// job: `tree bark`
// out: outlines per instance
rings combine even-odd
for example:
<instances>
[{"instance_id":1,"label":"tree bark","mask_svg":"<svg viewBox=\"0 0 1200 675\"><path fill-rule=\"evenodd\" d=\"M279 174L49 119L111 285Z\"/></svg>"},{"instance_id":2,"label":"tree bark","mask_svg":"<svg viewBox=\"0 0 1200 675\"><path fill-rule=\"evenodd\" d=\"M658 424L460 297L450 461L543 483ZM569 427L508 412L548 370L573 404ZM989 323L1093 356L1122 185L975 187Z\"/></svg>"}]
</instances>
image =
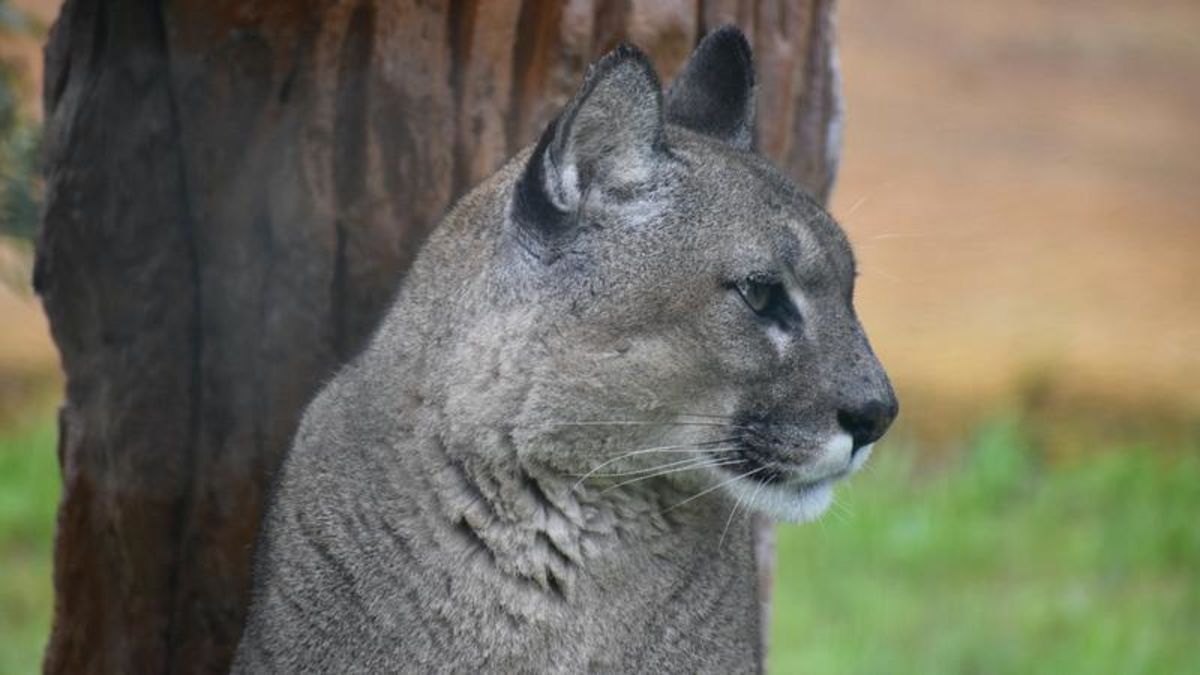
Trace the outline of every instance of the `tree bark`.
<instances>
[{"instance_id":1,"label":"tree bark","mask_svg":"<svg viewBox=\"0 0 1200 675\"><path fill-rule=\"evenodd\" d=\"M55 612L45 672L224 672L238 639L248 590L250 553L269 481L310 396L366 339L425 235L453 200L532 139L575 89L588 63L624 39L641 45L669 80L702 34L725 22L740 24L754 44L759 76L759 145L821 199L827 198L837 164L840 103L832 31L832 0L762 2L691 0L452 1L310 0L67 0L46 47L46 201L35 276L67 376L66 400L60 411L59 456L63 479L55 552ZM762 589L769 594L769 554Z\"/></svg>"}]
</instances>

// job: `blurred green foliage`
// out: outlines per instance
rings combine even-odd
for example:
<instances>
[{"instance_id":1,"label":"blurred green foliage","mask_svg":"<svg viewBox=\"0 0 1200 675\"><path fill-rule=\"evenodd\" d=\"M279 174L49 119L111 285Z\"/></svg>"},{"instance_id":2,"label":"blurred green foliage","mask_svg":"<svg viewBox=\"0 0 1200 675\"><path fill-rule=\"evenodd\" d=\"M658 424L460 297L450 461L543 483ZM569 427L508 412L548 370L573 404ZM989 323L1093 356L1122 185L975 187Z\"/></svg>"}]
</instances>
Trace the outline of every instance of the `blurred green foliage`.
<instances>
[{"instance_id":1,"label":"blurred green foliage","mask_svg":"<svg viewBox=\"0 0 1200 675\"><path fill-rule=\"evenodd\" d=\"M1144 446L1100 448L1093 455L1070 462L1043 463L1019 420L1001 419L985 425L952 465L921 467L904 447L884 445L865 471L843 487L839 505L816 524L781 527L770 672L792 673L1200 673L1193 649L1200 630L1200 526L1200 441L1174 452ZM52 421L0 433L0 580L0 673L35 673L46 641L51 609L51 541L59 487Z\"/></svg>"},{"instance_id":2,"label":"blurred green foliage","mask_svg":"<svg viewBox=\"0 0 1200 675\"><path fill-rule=\"evenodd\" d=\"M1193 439L1187 448L1108 447L1071 461L1044 463L1020 420L1002 419L986 424L951 467L922 468L903 447L883 447L866 472L852 480L838 506L819 523L781 528L771 655L772 673L1200 673L1195 647L1200 623L1200 441Z\"/></svg>"},{"instance_id":3,"label":"blurred green foliage","mask_svg":"<svg viewBox=\"0 0 1200 675\"><path fill-rule=\"evenodd\" d=\"M37 229L42 183L39 168L41 128L39 123L22 114L20 97L28 95L29 86L22 86L20 75L14 63L0 59L0 234L30 240ZM0 38L15 35L38 35L44 30L5 0L0 0Z\"/></svg>"},{"instance_id":4,"label":"blurred green foliage","mask_svg":"<svg viewBox=\"0 0 1200 675\"><path fill-rule=\"evenodd\" d=\"M46 419L39 424L0 431L0 568L3 572L0 576L0 674L23 674L39 672L42 653L48 636L52 603L51 565L53 530L60 486L55 449L55 433L53 423Z\"/></svg>"}]
</instances>

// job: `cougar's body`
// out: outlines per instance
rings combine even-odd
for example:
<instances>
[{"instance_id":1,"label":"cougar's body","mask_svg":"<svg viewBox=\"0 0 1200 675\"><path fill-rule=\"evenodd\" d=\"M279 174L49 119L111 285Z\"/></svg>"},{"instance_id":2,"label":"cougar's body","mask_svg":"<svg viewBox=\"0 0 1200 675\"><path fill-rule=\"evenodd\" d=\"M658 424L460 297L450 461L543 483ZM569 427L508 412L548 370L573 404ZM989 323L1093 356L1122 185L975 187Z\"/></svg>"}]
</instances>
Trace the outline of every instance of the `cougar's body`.
<instances>
[{"instance_id":1,"label":"cougar's body","mask_svg":"<svg viewBox=\"0 0 1200 675\"><path fill-rule=\"evenodd\" d=\"M859 467L896 410L891 390L850 306L855 264L843 233L820 207L752 150L753 80L748 48L740 34L728 28L706 38L664 102L657 76L641 54L625 47L596 64L578 94L540 140L461 200L427 242L368 348L330 382L309 407L278 477L257 550L254 596L234 672L758 672L762 666L759 598L748 513L803 521L827 506L832 483Z\"/></svg>"}]
</instances>

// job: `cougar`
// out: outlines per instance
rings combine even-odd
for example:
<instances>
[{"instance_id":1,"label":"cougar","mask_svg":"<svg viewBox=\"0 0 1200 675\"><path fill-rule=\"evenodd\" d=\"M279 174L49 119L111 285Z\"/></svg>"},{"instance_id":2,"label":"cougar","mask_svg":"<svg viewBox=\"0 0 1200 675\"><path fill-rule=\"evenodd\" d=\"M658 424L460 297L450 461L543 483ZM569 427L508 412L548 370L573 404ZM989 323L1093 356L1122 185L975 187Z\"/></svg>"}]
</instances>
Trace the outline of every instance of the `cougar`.
<instances>
[{"instance_id":1,"label":"cougar","mask_svg":"<svg viewBox=\"0 0 1200 675\"><path fill-rule=\"evenodd\" d=\"M897 413L897 400L852 308L856 265L846 236L821 206L753 149L754 77L749 45L737 29L723 28L703 39L665 95L651 62L634 47L622 46L592 65L579 90L537 141L459 201L427 240L370 343L326 385L309 407L276 479L256 553L253 597L234 672L758 672L763 664L756 569L748 513L791 522L815 518L830 504L834 484L859 468Z\"/></svg>"}]
</instances>

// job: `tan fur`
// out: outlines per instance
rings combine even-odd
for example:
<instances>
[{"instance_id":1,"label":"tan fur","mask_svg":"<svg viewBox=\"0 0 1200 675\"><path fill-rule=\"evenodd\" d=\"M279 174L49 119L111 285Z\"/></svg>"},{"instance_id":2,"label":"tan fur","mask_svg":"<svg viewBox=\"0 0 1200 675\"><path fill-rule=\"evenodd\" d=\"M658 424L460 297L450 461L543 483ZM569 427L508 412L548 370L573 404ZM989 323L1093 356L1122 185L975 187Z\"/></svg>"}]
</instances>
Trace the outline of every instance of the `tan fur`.
<instances>
[{"instance_id":1,"label":"tan fur","mask_svg":"<svg viewBox=\"0 0 1200 675\"><path fill-rule=\"evenodd\" d=\"M894 397L852 311L853 259L842 232L817 205L746 145L754 82L743 37L727 30L709 38L664 103L656 76L642 55L628 48L604 59L545 137L464 198L430 238L368 350L339 374L310 406L279 479L258 551L255 598L235 667L236 672L757 672L762 666L756 581L748 519L729 517L734 504L788 518L811 517L819 490L854 469L845 412L879 404L894 417ZM772 322L746 307L744 280L774 272L803 300L805 316ZM670 112L689 101L686 118Z\"/></svg>"}]
</instances>

